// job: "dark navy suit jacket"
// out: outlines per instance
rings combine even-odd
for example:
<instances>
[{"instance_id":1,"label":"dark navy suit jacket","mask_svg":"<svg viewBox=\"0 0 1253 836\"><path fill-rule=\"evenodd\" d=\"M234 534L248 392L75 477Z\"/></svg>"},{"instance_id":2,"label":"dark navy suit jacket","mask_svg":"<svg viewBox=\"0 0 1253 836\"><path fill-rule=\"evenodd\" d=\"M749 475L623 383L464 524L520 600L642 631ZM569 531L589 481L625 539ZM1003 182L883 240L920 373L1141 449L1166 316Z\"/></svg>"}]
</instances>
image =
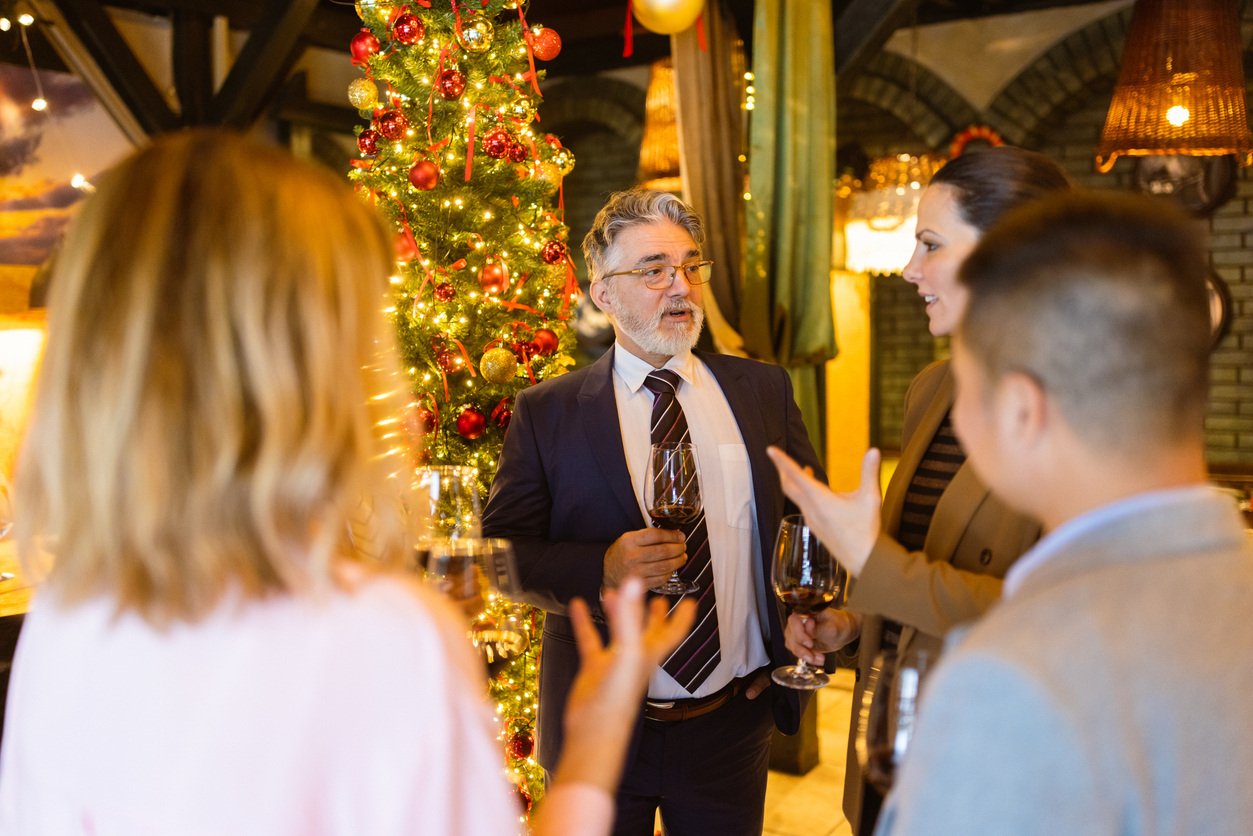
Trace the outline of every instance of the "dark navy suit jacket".
<instances>
[{"instance_id":1,"label":"dark navy suit jacket","mask_svg":"<svg viewBox=\"0 0 1253 836\"><path fill-rule=\"evenodd\" d=\"M594 364L519 393L483 518L483 536L507 537L514 543L525 601L546 611L540 670L539 760L546 769L554 769L561 750L565 701L578 668L578 654L567 612L569 601L578 596L590 604L607 638L598 604L606 549L623 533L648 527L632 488L621 436L613 380L613 348ZM736 419L749 459L763 565L759 575L769 581L772 547L786 504L776 471L765 452L768 445L776 445L825 480L824 471L809 440L784 368L732 356L694 352L716 378ZM797 731L802 703L798 692L773 686L768 691L778 729L789 734ZM769 654L774 665L791 659L783 644L783 610L770 589L766 590Z\"/></svg>"}]
</instances>

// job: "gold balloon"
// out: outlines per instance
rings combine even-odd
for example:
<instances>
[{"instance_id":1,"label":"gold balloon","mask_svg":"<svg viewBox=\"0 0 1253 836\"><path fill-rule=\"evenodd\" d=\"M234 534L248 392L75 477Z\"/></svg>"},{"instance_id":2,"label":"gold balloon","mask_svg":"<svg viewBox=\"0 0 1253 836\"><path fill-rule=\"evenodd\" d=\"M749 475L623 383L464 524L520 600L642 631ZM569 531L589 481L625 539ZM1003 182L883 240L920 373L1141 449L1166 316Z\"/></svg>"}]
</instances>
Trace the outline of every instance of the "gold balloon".
<instances>
[{"instance_id":1,"label":"gold balloon","mask_svg":"<svg viewBox=\"0 0 1253 836\"><path fill-rule=\"evenodd\" d=\"M458 37L459 44L469 53L482 53L491 48L494 37L494 27L489 20L481 16L477 16L472 20L463 24Z\"/></svg>"},{"instance_id":2,"label":"gold balloon","mask_svg":"<svg viewBox=\"0 0 1253 836\"><path fill-rule=\"evenodd\" d=\"M371 110L378 105L378 93L376 85L371 81L365 78L356 78L348 85L348 98L351 104L359 110Z\"/></svg>"},{"instance_id":3,"label":"gold balloon","mask_svg":"<svg viewBox=\"0 0 1253 836\"><path fill-rule=\"evenodd\" d=\"M504 384L512 380L517 370L518 362L512 351L501 347L495 347L484 352L480 364L480 370L486 380L495 384Z\"/></svg>"},{"instance_id":4,"label":"gold balloon","mask_svg":"<svg viewBox=\"0 0 1253 836\"><path fill-rule=\"evenodd\" d=\"M634 15L641 25L658 34L674 34L685 30L692 26L703 9L704 0L634 0L633 7Z\"/></svg>"}]
</instances>

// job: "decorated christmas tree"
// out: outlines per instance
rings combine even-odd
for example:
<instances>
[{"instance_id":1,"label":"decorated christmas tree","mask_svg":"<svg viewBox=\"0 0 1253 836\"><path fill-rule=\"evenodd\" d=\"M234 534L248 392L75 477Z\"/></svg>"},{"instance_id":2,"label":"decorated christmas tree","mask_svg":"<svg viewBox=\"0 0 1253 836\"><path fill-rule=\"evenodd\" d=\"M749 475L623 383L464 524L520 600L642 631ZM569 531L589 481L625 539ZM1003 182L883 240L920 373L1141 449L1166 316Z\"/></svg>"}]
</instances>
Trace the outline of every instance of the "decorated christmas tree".
<instances>
[{"instance_id":1,"label":"decorated christmas tree","mask_svg":"<svg viewBox=\"0 0 1253 836\"><path fill-rule=\"evenodd\" d=\"M415 417L426 433L421 462L476 466L484 495L495 471L514 396L523 388L568 370L574 337L566 326L578 292L561 206L561 182L575 161L557 138L538 129L535 109L540 99L538 61L551 60L561 48L555 31L528 24L518 0L413 0L408 3L363 0L356 5L364 26L351 42L352 59L365 73L349 85L349 99L369 123L360 129L352 179L396 223L398 264L393 315L415 394ZM505 756L526 807L541 790L541 771L533 758L536 656L541 614L497 599L480 618L489 621L511 621L522 629L527 649L494 665L490 691L498 706Z\"/></svg>"}]
</instances>

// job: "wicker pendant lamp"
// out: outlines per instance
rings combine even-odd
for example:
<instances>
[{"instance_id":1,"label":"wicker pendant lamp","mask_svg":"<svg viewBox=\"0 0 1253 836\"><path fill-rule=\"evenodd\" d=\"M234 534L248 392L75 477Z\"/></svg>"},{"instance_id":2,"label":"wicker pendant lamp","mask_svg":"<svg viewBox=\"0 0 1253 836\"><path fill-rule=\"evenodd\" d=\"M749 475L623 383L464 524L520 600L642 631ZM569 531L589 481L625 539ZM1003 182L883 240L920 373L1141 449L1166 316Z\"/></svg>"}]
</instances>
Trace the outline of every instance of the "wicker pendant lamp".
<instances>
[{"instance_id":1,"label":"wicker pendant lamp","mask_svg":"<svg viewBox=\"0 0 1253 836\"><path fill-rule=\"evenodd\" d=\"M1096 165L1099 172L1108 172L1119 155L1157 155L1174 154L1204 156L1235 154L1245 166L1253 162L1253 141L1247 121L1240 26L1236 0L1137 0L1132 15L1121 69L1098 147Z\"/></svg>"}]
</instances>

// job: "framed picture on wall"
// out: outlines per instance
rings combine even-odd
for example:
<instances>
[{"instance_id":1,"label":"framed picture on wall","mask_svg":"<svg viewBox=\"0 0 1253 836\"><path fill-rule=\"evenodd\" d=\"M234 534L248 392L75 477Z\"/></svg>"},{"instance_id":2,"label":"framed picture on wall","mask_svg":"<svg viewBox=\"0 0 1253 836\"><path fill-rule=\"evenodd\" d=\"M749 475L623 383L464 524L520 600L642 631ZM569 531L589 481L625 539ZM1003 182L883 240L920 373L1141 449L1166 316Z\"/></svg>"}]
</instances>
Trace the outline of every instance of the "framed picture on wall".
<instances>
[{"instance_id":1,"label":"framed picture on wall","mask_svg":"<svg viewBox=\"0 0 1253 836\"><path fill-rule=\"evenodd\" d=\"M1234 194L1237 167L1235 156L1148 155L1138 158L1134 176L1135 185L1143 193L1171 198L1193 215L1205 216L1224 203Z\"/></svg>"}]
</instances>

